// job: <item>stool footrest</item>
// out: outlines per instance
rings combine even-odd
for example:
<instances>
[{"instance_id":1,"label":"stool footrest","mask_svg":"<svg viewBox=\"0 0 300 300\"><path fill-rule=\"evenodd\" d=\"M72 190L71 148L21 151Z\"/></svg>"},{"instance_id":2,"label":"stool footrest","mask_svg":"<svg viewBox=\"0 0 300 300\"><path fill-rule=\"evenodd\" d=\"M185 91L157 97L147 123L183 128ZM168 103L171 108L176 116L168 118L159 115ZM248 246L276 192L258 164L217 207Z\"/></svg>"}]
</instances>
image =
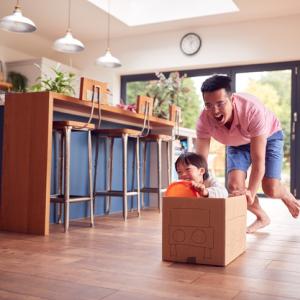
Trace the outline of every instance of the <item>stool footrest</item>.
<instances>
[{"instance_id":1,"label":"stool footrest","mask_svg":"<svg viewBox=\"0 0 300 300\"><path fill-rule=\"evenodd\" d=\"M99 191L95 192L95 195L98 196L123 196L124 194L124 192L122 191ZM126 194L127 196L131 196L138 195L138 192L136 191L130 191L126 192Z\"/></svg>"},{"instance_id":2,"label":"stool footrest","mask_svg":"<svg viewBox=\"0 0 300 300\"><path fill-rule=\"evenodd\" d=\"M166 191L168 189L166 188L160 188L162 189L156 188L148 187L144 187L140 189L140 192L145 193L158 193L160 191L161 193Z\"/></svg>"},{"instance_id":3,"label":"stool footrest","mask_svg":"<svg viewBox=\"0 0 300 300\"><path fill-rule=\"evenodd\" d=\"M88 196L70 195L69 200L69 202L76 202L87 201L91 201L92 199L92 198ZM50 198L51 202L63 203L65 200L64 195L51 195Z\"/></svg>"}]
</instances>

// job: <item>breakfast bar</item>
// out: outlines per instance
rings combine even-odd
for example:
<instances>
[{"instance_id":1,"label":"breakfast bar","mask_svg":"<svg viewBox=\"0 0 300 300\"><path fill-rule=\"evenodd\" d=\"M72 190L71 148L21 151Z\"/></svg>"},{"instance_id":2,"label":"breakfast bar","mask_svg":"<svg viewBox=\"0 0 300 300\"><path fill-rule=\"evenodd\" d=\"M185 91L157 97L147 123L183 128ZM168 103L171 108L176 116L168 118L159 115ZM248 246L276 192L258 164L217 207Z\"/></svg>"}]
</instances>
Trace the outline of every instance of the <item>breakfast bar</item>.
<instances>
[{"instance_id":1,"label":"breakfast bar","mask_svg":"<svg viewBox=\"0 0 300 300\"><path fill-rule=\"evenodd\" d=\"M49 235L51 170L52 150L52 124L56 113L67 114L69 119L83 118L86 122L91 112L92 103L52 92L41 92L37 93L11 93L6 96L4 111L3 136L2 174L0 212L0 229L8 231L44 235ZM121 126L131 126L138 129L142 128L144 124L144 115L125 110L121 108L101 103L101 120ZM172 135L175 123L171 121L150 116L149 121L151 132ZM96 123L99 107L94 103L94 123Z\"/></svg>"}]
</instances>

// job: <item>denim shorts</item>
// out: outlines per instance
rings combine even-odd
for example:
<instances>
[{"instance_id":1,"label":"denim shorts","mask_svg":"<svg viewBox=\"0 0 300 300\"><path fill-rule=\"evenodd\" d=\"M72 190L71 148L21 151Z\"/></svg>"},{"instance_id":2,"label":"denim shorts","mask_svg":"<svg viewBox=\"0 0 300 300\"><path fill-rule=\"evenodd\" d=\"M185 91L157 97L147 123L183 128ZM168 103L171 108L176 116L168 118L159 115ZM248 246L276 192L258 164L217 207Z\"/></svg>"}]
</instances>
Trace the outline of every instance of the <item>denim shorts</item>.
<instances>
[{"instance_id":1,"label":"denim shorts","mask_svg":"<svg viewBox=\"0 0 300 300\"><path fill-rule=\"evenodd\" d=\"M281 179L281 175L283 155L283 142L284 136L282 130L276 132L267 139L266 151L265 168L265 173L264 177L271 178ZM243 170L246 174L248 169L251 164L250 149L250 144L251 143L239 146L226 146L227 164L227 173L233 170Z\"/></svg>"}]
</instances>

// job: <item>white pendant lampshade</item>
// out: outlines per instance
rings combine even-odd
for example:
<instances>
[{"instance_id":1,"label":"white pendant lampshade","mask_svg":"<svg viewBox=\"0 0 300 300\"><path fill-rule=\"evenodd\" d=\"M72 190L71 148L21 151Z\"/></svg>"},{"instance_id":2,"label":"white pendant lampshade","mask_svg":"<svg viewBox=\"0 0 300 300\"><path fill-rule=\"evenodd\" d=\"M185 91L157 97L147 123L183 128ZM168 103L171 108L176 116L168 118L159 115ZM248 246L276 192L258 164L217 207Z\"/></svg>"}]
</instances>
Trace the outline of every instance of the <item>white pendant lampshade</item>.
<instances>
[{"instance_id":1,"label":"white pendant lampshade","mask_svg":"<svg viewBox=\"0 0 300 300\"><path fill-rule=\"evenodd\" d=\"M58 39L54 42L53 46L54 50L65 53L76 53L81 51L85 48L83 43L77 39L73 37L71 32L70 25L70 20L71 4L71 0L69 0L68 11L68 28L64 37Z\"/></svg>"},{"instance_id":2,"label":"white pendant lampshade","mask_svg":"<svg viewBox=\"0 0 300 300\"><path fill-rule=\"evenodd\" d=\"M108 0L107 21L107 47L105 55L98 58L97 57L96 64L99 65L109 68L113 68L120 67L122 66L119 60L111 54L110 49L110 0Z\"/></svg>"},{"instance_id":3,"label":"white pendant lampshade","mask_svg":"<svg viewBox=\"0 0 300 300\"><path fill-rule=\"evenodd\" d=\"M121 63L120 63L119 59L118 59L111 55L111 53L109 49L108 48L104 56L99 57L96 61L97 66L98 65L101 65L105 67L112 68L121 67Z\"/></svg>"},{"instance_id":4,"label":"white pendant lampshade","mask_svg":"<svg viewBox=\"0 0 300 300\"><path fill-rule=\"evenodd\" d=\"M77 39L75 39L72 35L71 31L68 29L65 36L56 40L53 45L53 48L57 51L65 53L75 53L84 50L84 46L82 42Z\"/></svg>"},{"instance_id":5,"label":"white pendant lampshade","mask_svg":"<svg viewBox=\"0 0 300 300\"><path fill-rule=\"evenodd\" d=\"M32 21L28 18L24 17L22 14L21 7L19 6L19 2L18 0L13 13L13 14L2 18L0 21L0 25L1 29L12 32L22 33L33 32L37 29L36 26L33 21Z\"/></svg>"}]
</instances>

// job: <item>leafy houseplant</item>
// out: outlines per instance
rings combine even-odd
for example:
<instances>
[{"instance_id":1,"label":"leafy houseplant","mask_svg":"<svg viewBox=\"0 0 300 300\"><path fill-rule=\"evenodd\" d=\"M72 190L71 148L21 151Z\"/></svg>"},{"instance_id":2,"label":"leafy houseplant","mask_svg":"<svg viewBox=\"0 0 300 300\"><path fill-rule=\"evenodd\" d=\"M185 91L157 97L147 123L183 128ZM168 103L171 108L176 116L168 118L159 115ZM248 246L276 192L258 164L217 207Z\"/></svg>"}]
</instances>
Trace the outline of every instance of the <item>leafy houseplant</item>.
<instances>
[{"instance_id":1,"label":"leafy houseplant","mask_svg":"<svg viewBox=\"0 0 300 300\"><path fill-rule=\"evenodd\" d=\"M75 74L70 72L66 72L66 73L59 70L60 66L59 63L55 68L51 68L55 75L55 77L53 78L47 75L43 75L37 78L37 83L32 86L31 85L30 91L34 92L47 91L52 91L70 96L76 94L72 85L75 78ZM37 65L36 65L39 69L41 67Z\"/></svg>"},{"instance_id":2,"label":"leafy houseplant","mask_svg":"<svg viewBox=\"0 0 300 300\"><path fill-rule=\"evenodd\" d=\"M169 105L174 104L179 105L180 99L186 95L190 90L185 86L183 84L184 79L187 77L186 74L180 76L179 72L171 72L167 78L162 72L157 72L156 75L159 80L151 81L146 88L146 92L147 96L154 98L153 109L153 114L159 117L164 118L168 118Z\"/></svg>"},{"instance_id":3,"label":"leafy houseplant","mask_svg":"<svg viewBox=\"0 0 300 300\"><path fill-rule=\"evenodd\" d=\"M22 74L15 72L12 71L8 73L8 80L11 84L12 82L12 91L17 92L25 92L26 90L28 80L27 77Z\"/></svg>"}]
</instances>

